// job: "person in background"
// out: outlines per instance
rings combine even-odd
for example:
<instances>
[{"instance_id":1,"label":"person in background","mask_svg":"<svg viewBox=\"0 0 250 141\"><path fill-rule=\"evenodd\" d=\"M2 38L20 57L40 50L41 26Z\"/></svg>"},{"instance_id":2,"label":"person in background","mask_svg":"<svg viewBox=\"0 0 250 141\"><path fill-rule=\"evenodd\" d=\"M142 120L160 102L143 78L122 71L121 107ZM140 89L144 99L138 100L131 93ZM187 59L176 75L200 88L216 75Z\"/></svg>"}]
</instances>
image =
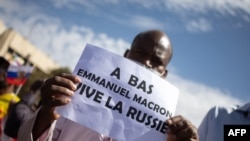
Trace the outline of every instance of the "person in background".
<instances>
[{"instance_id":1,"label":"person in background","mask_svg":"<svg viewBox=\"0 0 250 141\"><path fill-rule=\"evenodd\" d=\"M8 68L10 64L9 61L4 58L5 57L0 56L0 68L6 72L7 72Z\"/></svg>"},{"instance_id":2,"label":"person in background","mask_svg":"<svg viewBox=\"0 0 250 141\"><path fill-rule=\"evenodd\" d=\"M37 140L42 141L89 141L114 141L111 138L71 121L61 116L55 112L55 108L59 106L65 105L69 103L73 94L77 87L77 84L80 83L80 79L77 76L70 74L63 73L50 78L49 77L41 89L42 101L42 106L34 117L30 120L24 123L19 130L18 137L18 141L33 141ZM124 57L125 57L138 63L143 64L147 68L157 73L160 77L164 78L167 76L167 72L166 68L172 56L172 47L169 39L167 35L163 32L159 30L150 30L143 32L139 33L134 39L132 43L131 48L125 52ZM188 120L182 116L176 116L167 120L166 122L168 126L167 137L167 141L198 141L198 135L196 127Z\"/></svg>"},{"instance_id":3,"label":"person in background","mask_svg":"<svg viewBox=\"0 0 250 141\"><path fill-rule=\"evenodd\" d=\"M240 106L226 107L219 106L215 106L209 110L198 128L198 132L200 139L200 141L224 141L224 125L250 125L250 102L248 102Z\"/></svg>"},{"instance_id":4,"label":"person in background","mask_svg":"<svg viewBox=\"0 0 250 141\"><path fill-rule=\"evenodd\" d=\"M14 85L10 84L7 83L7 71L10 64L9 63L4 57L0 57L0 92L0 127L0 131L1 141L5 137L2 131L3 131L5 120L6 117L8 112L9 108L10 105L20 101L20 98L13 92L14 90Z\"/></svg>"},{"instance_id":5,"label":"person in background","mask_svg":"<svg viewBox=\"0 0 250 141\"><path fill-rule=\"evenodd\" d=\"M24 122L31 118L40 105L40 97L41 97L40 93L40 89L44 82L43 80L35 80L30 87L29 92L25 95L23 97L19 102L11 106L5 125L4 129L4 133L8 136L14 139L18 138L17 137L18 130L23 122Z\"/></svg>"}]
</instances>

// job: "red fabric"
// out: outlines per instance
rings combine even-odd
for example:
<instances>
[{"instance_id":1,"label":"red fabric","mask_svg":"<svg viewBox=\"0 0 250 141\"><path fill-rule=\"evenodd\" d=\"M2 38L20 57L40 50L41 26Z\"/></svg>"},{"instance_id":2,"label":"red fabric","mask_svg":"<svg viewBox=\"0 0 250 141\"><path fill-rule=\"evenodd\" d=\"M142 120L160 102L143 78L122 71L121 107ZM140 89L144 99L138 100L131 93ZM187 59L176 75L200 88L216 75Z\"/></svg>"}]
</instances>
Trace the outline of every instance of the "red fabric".
<instances>
[{"instance_id":1,"label":"red fabric","mask_svg":"<svg viewBox=\"0 0 250 141\"><path fill-rule=\"evenodd\" d=\"M20 85L26 84L24 83L28 80L25 78L7 78L7 81L9 84Z\"/></svg>"}]
</instances>

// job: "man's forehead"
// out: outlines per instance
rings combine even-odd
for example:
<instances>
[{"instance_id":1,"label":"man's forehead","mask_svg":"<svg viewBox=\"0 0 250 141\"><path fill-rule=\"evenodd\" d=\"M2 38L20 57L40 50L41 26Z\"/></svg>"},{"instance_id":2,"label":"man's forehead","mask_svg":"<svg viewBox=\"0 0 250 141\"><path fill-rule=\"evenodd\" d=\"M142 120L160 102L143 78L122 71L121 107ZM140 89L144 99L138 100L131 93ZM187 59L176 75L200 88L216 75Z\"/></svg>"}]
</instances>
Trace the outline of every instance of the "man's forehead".
<instances>
[{"instance_id":1,"label":"man's forehead","mask_svg":"<svg viewBox=\"0 0 250 141\"><path fill-rule=\"evenodd\" d=\"M165 49L167 49L171 47L171 45L169 44L171 44L169 39L167 37L163 36L162 36L159 41L159 45L160 45Z\"/></svg>"}]
</instances>

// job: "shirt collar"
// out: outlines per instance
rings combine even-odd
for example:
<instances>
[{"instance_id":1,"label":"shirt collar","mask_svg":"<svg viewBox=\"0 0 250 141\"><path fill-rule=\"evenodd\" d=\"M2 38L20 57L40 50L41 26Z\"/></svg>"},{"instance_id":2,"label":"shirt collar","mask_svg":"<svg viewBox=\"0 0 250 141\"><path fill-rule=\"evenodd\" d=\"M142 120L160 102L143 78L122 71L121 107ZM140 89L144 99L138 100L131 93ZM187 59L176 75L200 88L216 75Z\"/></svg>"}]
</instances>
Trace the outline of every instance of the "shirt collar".
<instances>
[{"instance_id":1,"label":"shirt collar","mask_svg":"<svg viewBox=\"0 0 250 141\"><path fill-rule=\"evenodd\" d=\"M250 102L247 103L242 106L240 106L235 110L240 112L243 113L246 118L250 118Z\"/></svg>"},{"instance_id":2,"label":"shirt collar","mask_svg":"<svg viewBox=\"0 0 250 141\"><path fill-rule=\"evenodd\" d=\"M242 106L240 106L236 109L243 112L246 112L250 113L250 102L247 103Z\"/></svg>"}]
</instances>

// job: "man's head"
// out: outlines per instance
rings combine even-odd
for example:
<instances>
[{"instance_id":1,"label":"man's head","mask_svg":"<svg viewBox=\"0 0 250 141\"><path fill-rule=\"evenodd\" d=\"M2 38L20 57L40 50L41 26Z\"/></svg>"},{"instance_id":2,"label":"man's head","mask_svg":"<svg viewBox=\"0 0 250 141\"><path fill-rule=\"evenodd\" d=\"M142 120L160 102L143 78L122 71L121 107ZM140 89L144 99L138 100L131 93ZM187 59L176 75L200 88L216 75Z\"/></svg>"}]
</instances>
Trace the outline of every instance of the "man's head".
<instances>
[{"instance_id":1,"label":"man's head","mask_svg":"<svg viewBox=\"0 0 250 141\"><path fill-rule=\"evenodd\" d=\"M167 72L166 68L171 59L173 50L172 49L171 43L167 35L163 32L159 30L151 30L143 32L142 32L137 35L134 39L132 43L131 48L125 52L124 56L136 62L146 66L146 67L154 70L158 72L161 78L162 77L166 77L167 73Z\"/></svg>"},{"instance_id":2,"label":"man's head","mask_svg":"<svg viewBox=\"0 0 250 141\"><path fill-rule=\"evenodd\" d=\"M4 58L5 57L0 56L0 68L6 71L7 71L10 64L9 61Z\"/></svg>"},{"instance_id":3,"label":"man's head","mask_svg":"<svg viewBox=\"0 0 250 141\"><path fill-rule=\"evenodd\" d=\"M5 89L7 86L7 79L6 81L7 75L7 71L10 64L9 61L7 61L4 57L0 56L0 89Z\"/></svg>"}]
</instances>

